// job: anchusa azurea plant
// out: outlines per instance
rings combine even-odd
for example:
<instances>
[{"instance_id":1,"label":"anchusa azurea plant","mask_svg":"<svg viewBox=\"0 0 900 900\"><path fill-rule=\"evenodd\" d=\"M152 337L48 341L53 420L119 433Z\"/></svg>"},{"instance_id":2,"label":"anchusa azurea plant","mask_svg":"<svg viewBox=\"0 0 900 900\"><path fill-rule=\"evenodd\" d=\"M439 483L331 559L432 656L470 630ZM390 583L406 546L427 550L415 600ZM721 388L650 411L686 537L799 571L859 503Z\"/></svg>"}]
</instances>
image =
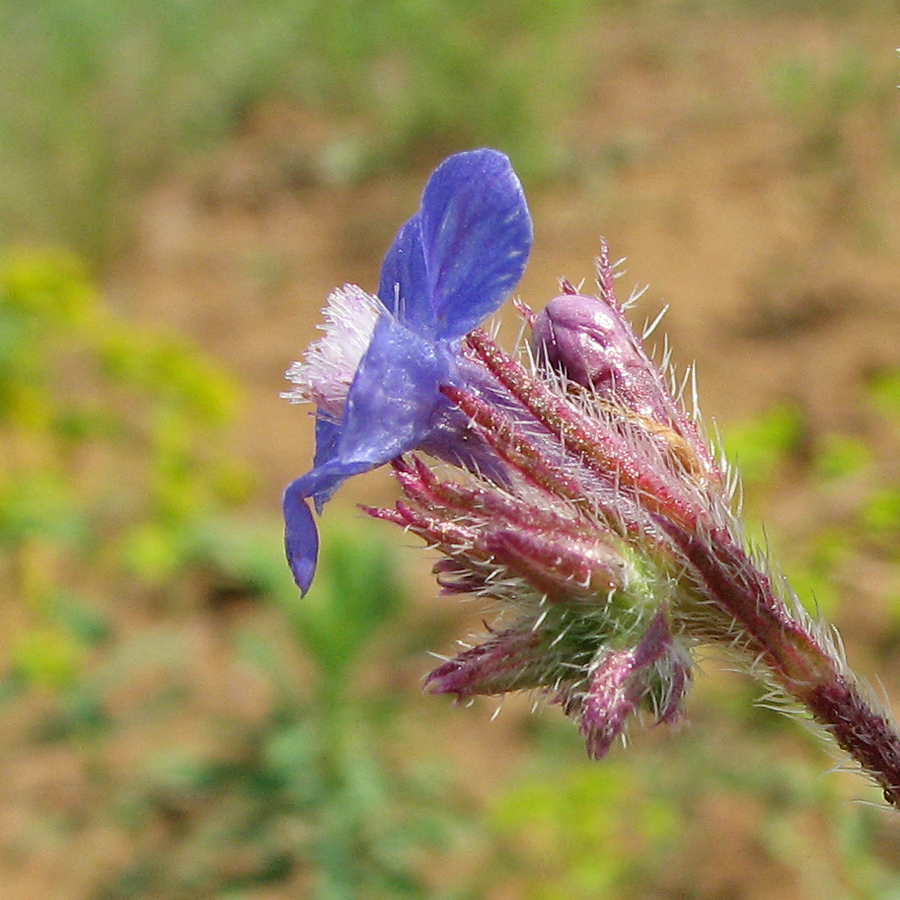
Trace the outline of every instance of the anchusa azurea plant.
<instances>
[{"instance_id":1,"label":"anchusa azurea plant","mask_svg":"<svg viewBox=\"0 0 900 900\"><path fill-rule=\"evenodd\" d=\"M414 532L443 554L434 569L443 592L478 594L500 611L481 641L431 671L428 688L462 698L521 690L542 691L577 720L591 756L602 757L636 711L645 710L662 722L678 719L691 679L694 649L701 644L723 645L792 705L801 705L880 784L889 803L900 804L900 739L893 725L852 678L833 633L806 613L789 587L747 548L733 500L737 480L714 455L669 377L650 358L615 295L613 272L605 242L598 260L598 297L586 296L563 280L560 294L538 313L517 305L531 331L531 343L512 356L479 326L508 296L523 272L532 242L532 225L520 183L505 156L489 149L450 156L435 172L425 188L420 209L400 230L384 261L376 297L349 285L331 295L324 335L288 373L295 388L285 396L317 405L315 468L289 485L284 496L287 556L301 592L310 588L319 544L310 499L318 512L344 479L390 462L406 496L391 509L366 508L368 513Z\"/></svg>"}]
</instances>

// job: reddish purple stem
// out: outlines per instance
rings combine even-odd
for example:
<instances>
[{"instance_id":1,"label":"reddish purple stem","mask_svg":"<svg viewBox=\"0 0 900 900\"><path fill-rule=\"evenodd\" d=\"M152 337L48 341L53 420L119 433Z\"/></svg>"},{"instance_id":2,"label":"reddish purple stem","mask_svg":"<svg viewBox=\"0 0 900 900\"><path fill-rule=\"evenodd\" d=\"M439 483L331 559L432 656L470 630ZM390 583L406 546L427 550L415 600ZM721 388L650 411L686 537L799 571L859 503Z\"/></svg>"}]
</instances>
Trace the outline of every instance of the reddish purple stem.
<instances>
[{"instance_id":1,"label":"reddish purple stem","mask_svg":"<svg viewBox=\"0 0 900 900\"><path fill-rule=\"evenodd\" d=\"M856 682L847 673L840 659L798 620L772 590L770 580L759 572L741 549L735 546L723 531L704 539L660 519L659 522L699 573L712 600L740 624L742 634L754 644L748 649L755 650L788 694L808 709L816 721L830 733L841 748L857 761L882 788L885 800L900 809L900 736L891 722L864 696Z\"/></svg>"}]
</instances>

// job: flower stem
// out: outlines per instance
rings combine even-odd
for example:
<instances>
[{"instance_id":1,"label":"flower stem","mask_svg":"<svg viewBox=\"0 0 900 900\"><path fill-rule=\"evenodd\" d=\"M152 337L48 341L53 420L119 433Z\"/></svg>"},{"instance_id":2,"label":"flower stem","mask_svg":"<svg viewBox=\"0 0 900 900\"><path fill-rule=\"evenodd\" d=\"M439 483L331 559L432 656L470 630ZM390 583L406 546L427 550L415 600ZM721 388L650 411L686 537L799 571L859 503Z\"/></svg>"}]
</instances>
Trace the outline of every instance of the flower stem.
<instances>
[{"instance_id":1,"label":"flower stem","mask_svg":"<svg viewBox=\"0 0 900 900\"><path fill-rule=\"evenodd\" d=\"M717 530L705 540L668 523L663 526L702 579L705 590L718 607L736 620L749 652L755 653L787 695L807 709L812 716L882 789L886 802L900 809L900 734L888 714L879 710L871 698L867 698L832 642L816 635L814 623L798 609L795 613L773 590L771 580L758 569L743 550L735 545L725 531Z\"/></svg>"}]
</instances>

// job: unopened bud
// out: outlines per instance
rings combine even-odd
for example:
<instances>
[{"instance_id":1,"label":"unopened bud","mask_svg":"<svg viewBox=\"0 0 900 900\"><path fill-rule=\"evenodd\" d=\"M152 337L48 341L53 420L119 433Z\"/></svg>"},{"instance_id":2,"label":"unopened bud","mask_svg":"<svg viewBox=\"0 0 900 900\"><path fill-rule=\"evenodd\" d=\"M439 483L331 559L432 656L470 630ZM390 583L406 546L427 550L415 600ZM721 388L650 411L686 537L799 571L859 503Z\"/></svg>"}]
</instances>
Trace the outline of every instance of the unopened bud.
<instances>
[{"instance_id":1,"label":"unopened bud","mask_svg":"<svg viewBox=\"0 0 900 900\"><path fill-rule=\"evenodd\" d=\"M538 361L564 375L571 381L591 391L597 399L642 428L691 475L701 479L718 478L718 473L706 446L695 426L674 403L658 368L648 356L611 291L611 277L607 277L604 297L598 298L566 292L552 300L534 319L532 325L533 352Z\"/></svg>"},{"instance_id":2,"label":"unopened bud","mask_svg":"<svg viewBox=\"0 0 900 900\"><path fill-rule=\"evenodd\" d=\"M533 346L538 360L563 373L572 381L595 392L601 397L649 418L659 419L662 396L655 367L635 342L633 332L619 309L602 300L578 294L563 294L554 299L536 316L533 326Z\"/></svg>"}]
</instances>

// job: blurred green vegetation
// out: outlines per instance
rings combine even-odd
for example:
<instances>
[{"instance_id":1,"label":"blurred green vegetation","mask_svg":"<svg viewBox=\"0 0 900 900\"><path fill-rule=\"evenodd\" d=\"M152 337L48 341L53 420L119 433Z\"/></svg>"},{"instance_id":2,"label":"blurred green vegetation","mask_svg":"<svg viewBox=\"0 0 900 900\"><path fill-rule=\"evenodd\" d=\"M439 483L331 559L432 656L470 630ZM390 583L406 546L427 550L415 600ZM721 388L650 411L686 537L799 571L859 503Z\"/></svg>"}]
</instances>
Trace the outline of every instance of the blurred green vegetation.
<instances>
[{"instance_id":1,"label":"blurred green vegetation","mask_svg":"<svg viewBox=\"0 0 900 900\"><path fill-rule=\"evenodd\" d=\"M175 168L186 155L235 129L259 101L279 95L328 114L334 135L304 163L309 176L327 183L351 182L381 168L405 166L433 145L444 153L489 143L510 153L524 176L547 176L563 163L555 125L576 100L583 56L578 38L594 5L590 0L540 0L511 4L503 0L382 0L376 4L363 0L174 0L122 4L100 0L10 0L0 6L0 78L5 86L0 104L0 241L57 240L93 259L106 260L128 238L132 205L140 190L165 169Z\"/></svg>"},{"instance_id":2,"label":"blurred green vegetation","mask_svg":"<svg viewBox=\"0 0 900 900\"><path fill-rule=\"evenodd\" d=\"M429 849L452 853L457 836L473 828L464 818L462 798L432 761L414 762L402 749L403 734L412 725L402 701L365 676L369 666L392 667L383 640L387 625L399 626L405 599L388 549L351 522L325 531L322 563L313 592L301 600L282 562L277 528L264 529L251 536L239 528L222 530L207 542L205 560L227 583L243 585L245 593L278 608L287 641L275 644L251 623L233 630L226 651L266 684L265 713L250 723L219 727L216 749L193 753L177 741L150 749L136 777L122 787L116 820L138 849L133 861L115 876L104 896L127 898L177 898L191 896L241 896L257 887L282 885L291 895L313 898L464 897L457 883L432 893L424 879L422 862ZM148 823L172 820L169 842L146 843Z\"/></svg>"},{"instance_id":3,"label":"blurred green vegetation","mask_svg":"<svg viewBox=\"0 0 900 900\"><path fill-rule=\"evenodd\" d=\"M738 0L662 0L648 5L622 0L380 0L171 0L118 4L103 0L8 0L0 6L0 73L5 89L0 101L0 244L49 241L69 247L90 260L105 263L128 246L137 198L150 183L239 130L263 101L280 98L313 114L308 145L295 147L285 165L296 182L347 185L387 169L408 168L472 146L493 145L509 153L526 182L624 162L632 137L610 133L578 163L571 115L596 86L592 80L616 78L616 60L601 66L587 36L618 15L656 16L680 29L683 16L790 16L811 7L826 15L890 16L891 0L819 3L785 0L748 4ZM889 78L849 36L842 52L823 62L801 51L762 60L759 90L796 133L793 162L800 170L830 168L853 179L861 130L898 152L900 131ZM846 208L858 186L851 182L837 198ZM646 52L668 59L672 49L660 46Z\"/></svg>"},{"instance_id":4,"label":"blurred green vegetation","mask_svg":"<svg viewBox=\"0 0 900 900\"><path fill-rule=\"evenodd\" d=\"M585 900L589 898L710 897L746 890L762 857L784 895L838 900L849 896L874 900L896 897L898 872L895 855L900 836L877 807L853 806L834 778L817 778L812 771L817 753L798 754L796 745L786 757L777 751L792 726L784 719L765 725L753 718L750 695L739 691L744 713L735 707L731 733L686 731L676 741L651 747L643 744L598 766L574 759L563 768L536 756L530 774L503 794L492 811L504 848L499 869L517 886L516 896L533 900ZM757 860L745 854L747 827ZM798 728L793 740L803 743Z\"/></svg>"},{"instance_id":5,"label":"blurred green vegetation","mask_svg":"<svg viewBox=\"0 0 900 900\"><path fill-rule=\"evenodd\" d=\"M819 210L823 241L843 230L871 245L885 231L881 216L890 216L890 211L881 209L869 186L875 166L889 174L900 159L900 117L897 109L894 79L884 78L883 60L850 40L823 58L801 48L771 60L764 86L774 110L793 133L787 159L796 171L807 205Z\"/></svg>"},{"instance_id":6,"label":"blurred green vegetation","mask_svg":"<svg viewBox=\"0 0 900 900\"><path fill-rule=\"evenodd\" d=\"M69 255L21 251L0 259L0 429L3 451L0 467L0 550L9 616L22 616L24 624L5 629L15 671L27 680L64 682L76 677L83 644L102 640L108 628L84 607L84 600L97 591L139 582L161 588L189 565L190 547L200 523L248 495L251 475L237 460L218 457L213 444L237 402L237 387L179 338L150 334L107 313L89 282L83 266Z\"/></svg>"},{"instance_id":7,"label":"blurred green vegetation","mask_svg":"<svg viewBox=\"0 0 900 900\"><path fill-rule=\"evenodd\" d=\"M874 373L862 388L858 410L861 423L857 433L816 432L804 411L796 405L780 405L750 421L734 424L726 430L724 444L743 477L750 523L763 517L766 506L779 492L792 491L803 498L806 514L789 535L751 533L752 538L767 547L786 570L799 597L830 619L841 616L842 603L853 605L861 571L883 569L877 593L878 614L889 618L882 639L892 644L900 635L893 633L900 624L900 581L894 569L900 558L900 476L893 449L900 438L900 370L885 370Z\"/></svg>"}]
</instances>

